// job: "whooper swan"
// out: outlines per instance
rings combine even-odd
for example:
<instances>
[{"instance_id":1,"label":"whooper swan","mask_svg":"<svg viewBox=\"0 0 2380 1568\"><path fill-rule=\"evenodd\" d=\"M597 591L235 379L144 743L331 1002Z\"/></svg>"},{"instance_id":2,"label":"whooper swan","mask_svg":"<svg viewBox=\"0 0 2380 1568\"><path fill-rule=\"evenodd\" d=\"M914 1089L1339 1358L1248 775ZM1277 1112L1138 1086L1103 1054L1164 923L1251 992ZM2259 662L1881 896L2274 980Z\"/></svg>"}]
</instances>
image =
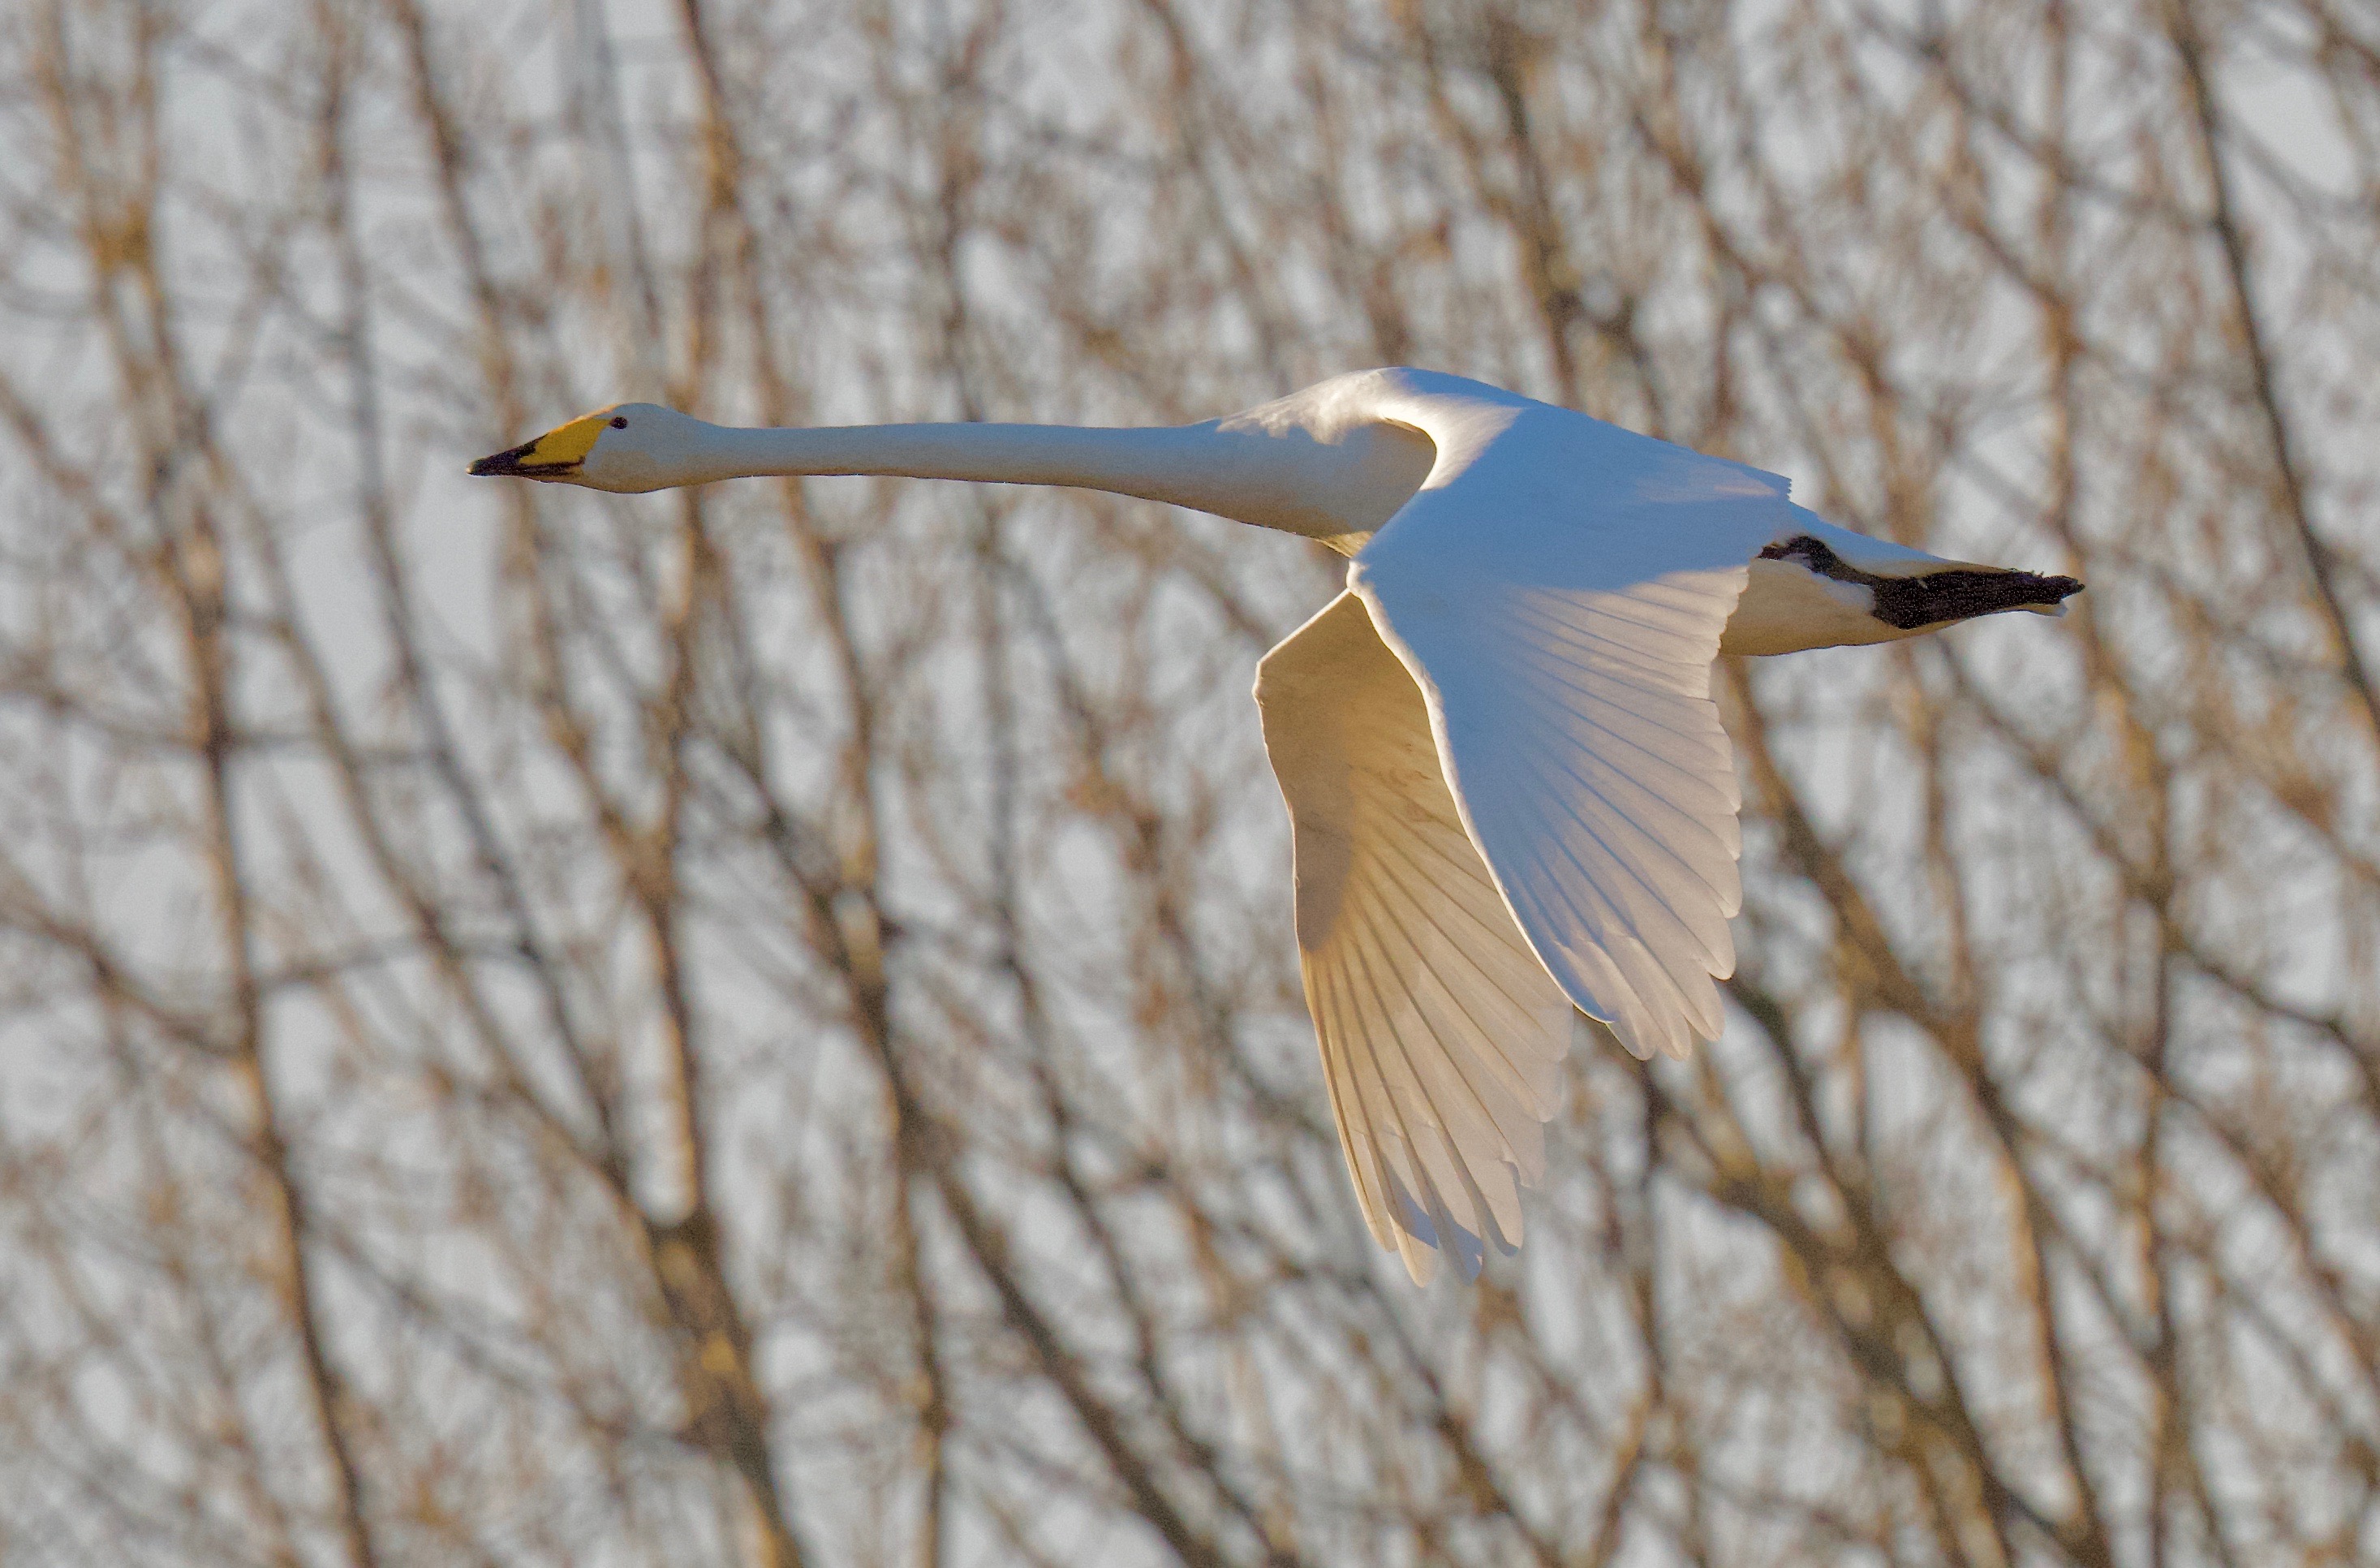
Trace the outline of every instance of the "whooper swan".
<instances>
[{"instance_id":1,"label":"whooper swan","mask_svg":"<svg viewBox=\"0 0 2380 1568\"><path fill-rule=\"evenodd\" d=\"M1719 979L1735 966L1729 921L1740 907L1738 782L1710 687L1714 656L1888 641L2002 610L2058 614L2079 581L1945 560L1831 526L1789 501L1786 480L1467 380L1408 369L1344 374L1245 413L1189 427L1134 430L972 424L751 430L721 428L652 404L605 407L470 468L631 492L762 475L883 475L1080 487L1148 498L1314 538L1350 556L1346 590L1261 660L1255 683L1266 745L1293 823L1296 942L1344 1156L1370 1232L1425 1282L1442 1246L1473 1276L1489 1242L1509 1252L1524 1234L1518 1187L1537 1182L1573 1006L1602 1021L1640 1058L1720 1033Z\"/></svg>"}]
</instances>

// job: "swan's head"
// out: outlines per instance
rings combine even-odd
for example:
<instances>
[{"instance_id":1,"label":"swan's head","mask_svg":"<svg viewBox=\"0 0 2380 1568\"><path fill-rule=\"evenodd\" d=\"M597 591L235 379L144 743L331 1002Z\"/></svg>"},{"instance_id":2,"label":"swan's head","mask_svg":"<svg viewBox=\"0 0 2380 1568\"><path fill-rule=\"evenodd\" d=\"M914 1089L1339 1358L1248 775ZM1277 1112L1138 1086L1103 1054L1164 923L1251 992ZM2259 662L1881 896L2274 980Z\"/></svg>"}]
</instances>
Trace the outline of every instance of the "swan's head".
<instances>
[{"instance_id":1,"label":"swan's head","mask_svg":"<svg viewBox=\"0 0 2380 1568\"><path fill-rule=\"evenodd\" d=\"M562 425L528 443L472 462L468 473L484 477L519 477L576 484L614 492L633 493L699 483L720 477L720 428L657 404L624 403L589 413Z\"/></svg>"}]
</instances>

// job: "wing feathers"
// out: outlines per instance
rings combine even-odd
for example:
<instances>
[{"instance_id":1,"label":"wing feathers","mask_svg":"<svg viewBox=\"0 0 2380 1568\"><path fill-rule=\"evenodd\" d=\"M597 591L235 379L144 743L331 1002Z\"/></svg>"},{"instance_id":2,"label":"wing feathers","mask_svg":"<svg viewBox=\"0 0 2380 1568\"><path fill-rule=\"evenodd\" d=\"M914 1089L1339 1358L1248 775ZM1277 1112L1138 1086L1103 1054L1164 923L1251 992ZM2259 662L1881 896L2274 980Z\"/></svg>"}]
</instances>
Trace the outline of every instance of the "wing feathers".
<instances>
[{"instance_id":1,"label":"wing feathers","mask_svg":"<svg viewBox=\"0 0 2380 1568\"><path fill-rule=\"evenodd\" d=\"M1731 864L1741 848L1731 803L1716 792L1682 786L1664 790L1661 779L1645 777L1651 768L1629 769L1585 735L1550 737L1524 753L1538 760L1542 784L1566 787L1603 808L1586 820L1610 819L1642 840L1646 853L1701 879L1718 857ZM1712 885L1713 896L1722 896L1726 889Z\"/></svg>"},{"instance_id":2,"label":"wing feathers","mask_svg":"<svg viewBox=\"0 0 2380 1568\"><path fill-rule=\"evenodd\" d=\"M1452 378L1390 371L1350 382L1372 416L1422 430L1439 449L1428 480L1356 557L1345 594L1266 657L1257 684L1267 744L1293 820L1301 963L1346 1160L1371 1234L1425 1281L1443 1249L1470 1275L1490 1242L1508 1249L1521 1239L1520 1185L1538 1179L1573 1004L1606 1021L1631 1051L1682 1054L1725 1021L1717 984L1735 965L1729 921L1741 906L1739 784L1709 687L1712 662L1755 554L1793 520L1782 480Z\"/></svg>"},{"instance_id":3,"label":"wing feathers","mask_svg":"<svg viewBox=\"0 0 2380 1568\"><path fill-rule=\"evenodd\" d=\"M1425 692L1444 769L1464 823L1532 950L1574 1004L1609 1023L1632 1051L1682 1053L1724 1026L1716 978L1733 972L1734 950L1727 921L1741 908L1739 782L1708 685L1719 638L1758 549L1790 517L1780 482L1766 490L1742 469L1661 448L1659 454L1559 409L1524 411L1458 474L1433 480L1356 558L1349 582ZM1607 504L1549 497L1542 476L1564 466L1593 473L1617 495ZM1632 472L1609 458L1629 452L1645 458ZM1658 488L1642 477L1664 464Z\"/></svg>"},{"instance_id":4,"label":"wing feathers","mask_svg":"<svg viewBox=\"0 0 2380 1568\"><path fill-rule=\"evenodd\" d=\"M1715 1039L1724 1019L1713 977L1732 972L1734 954L1727 922L1740 906L1738 798L1730 752L1708 694L1710 660L1745 568L1689 574L1604 590L1516 586L1436 568L1422 591L1392 556L1384 565L1366 555L1354 570L1355 586L1425 687L1463 818L1534 951L1576 1004L1609 1023L1633 1051L1684 1054L1695 1035Z\"/></svg>"},{"instance_id":5,"label":"wing feathers","mask_svg":"<svg viewBox=\"0 0 2380 1568\"><path fill-rule=\"evenodd\" d=\"M1490 1242L1508 1251L1523 1234L1519 1186L1543 1174L1543 1121L1555 1106L1572 1006L1527 944L1466 830L1444 779L1421 689L1379 638L1363 603L1347 594L1266 657L1257 686L1269 748L1293 820L1301 961L1343 1151L1368 1226L1380 1245L1395 1246L1416 1281L1429 1277L1440 1248L1475 1274Z\"/></svg>"},{"instance_id":6,"label":"wing feathers","mask_svg":"<svg viewBox=\"0 0 2380 1568\"><path fill-rule=\"evenodd\" d=\"M1576 816L1551 841L1578 876L1595 881L1612 906L1624 913L1628 927L1649 943L1692 946L1696 959L1714 965L1728 965L1732 955L1721 889L1712 886L1713 863L1726 854L1714 836L1696 827L1692 835L1719 853L1692 856L1628 813L1623 791L1602 792L1611 782L1597 770L1567 769L1540 751L1522 749L1512 757L1516 775L1524 764L1536 764L1514 782L1553 798L1568 795L1580 802ZM1657 806L1645 814L1659 820L1672 816L1669 808Z\"/></svg>"}]
</instances>

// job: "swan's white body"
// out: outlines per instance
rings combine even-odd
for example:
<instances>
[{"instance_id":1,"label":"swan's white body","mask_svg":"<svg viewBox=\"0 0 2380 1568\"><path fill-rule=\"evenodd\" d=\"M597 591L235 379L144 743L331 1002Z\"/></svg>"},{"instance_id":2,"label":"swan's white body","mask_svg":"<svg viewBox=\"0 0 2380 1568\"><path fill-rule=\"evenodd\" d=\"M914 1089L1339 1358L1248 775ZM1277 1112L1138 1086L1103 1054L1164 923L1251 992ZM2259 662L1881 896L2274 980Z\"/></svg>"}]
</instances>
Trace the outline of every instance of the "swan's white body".
<instances>
[{"instance_id":1,"label":"swan's white body","mask_svg":"<svg viewBox=\"0 0 2380 1568\"><path fill-rule=\"evenodd\" d=\"M1640 1057L1718 1036L1740 893L1737 777L1709 687L1714 657L1891 639L1996 608L2056 609L2079 584L1943 560L1832 527L1790 502L1784 480L1453 376L1397 369L1345 375L1231 419L1163 431L957 424L731 432L650 405L603 410L473 468L632 492L756 474L884 474L1095 488L1172 503L1318 539L1352 556L1347 590L1261 661L1256 687L1267 747L1293 820L1296 938L1343 1151L1371 1232L1424 1281L1443 1246L1473 1274L1491 1239L1509 1251L1523 1234L1518 1186L1536 1180L1574 1006L1605 1022Z\"/></svg>"}]
</instances>

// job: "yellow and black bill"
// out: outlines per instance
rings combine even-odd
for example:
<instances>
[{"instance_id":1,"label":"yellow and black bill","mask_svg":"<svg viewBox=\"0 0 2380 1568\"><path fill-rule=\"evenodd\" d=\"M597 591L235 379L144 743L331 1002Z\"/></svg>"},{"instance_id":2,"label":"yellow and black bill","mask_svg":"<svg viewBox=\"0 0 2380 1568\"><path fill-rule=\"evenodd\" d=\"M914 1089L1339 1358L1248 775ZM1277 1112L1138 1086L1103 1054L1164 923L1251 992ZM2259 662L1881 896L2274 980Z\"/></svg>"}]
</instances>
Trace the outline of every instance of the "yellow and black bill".
<instances>
[{"instance_id":1,"label":"yellow and black bill","mask_svg":"<svg viewBox=\"0 0 2380 1568\"><path fill-rule=\"evenodd\" d=\"M574 419L524 444L475 460L467 471L473 477L523 477L536 479L566 478L576 474L608 422L605 413L595 413Z\"/></svg>"}]
</instances>

